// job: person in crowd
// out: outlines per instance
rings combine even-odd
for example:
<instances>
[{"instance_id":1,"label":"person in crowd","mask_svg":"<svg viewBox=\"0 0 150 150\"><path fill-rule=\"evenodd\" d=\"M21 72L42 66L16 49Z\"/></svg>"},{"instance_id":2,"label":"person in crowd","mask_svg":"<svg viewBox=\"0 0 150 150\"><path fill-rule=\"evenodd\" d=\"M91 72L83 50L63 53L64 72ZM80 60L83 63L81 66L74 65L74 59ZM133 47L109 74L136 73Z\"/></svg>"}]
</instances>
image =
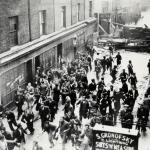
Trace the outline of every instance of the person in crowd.
<instances>
[{"instance_id":1,"label":"person in crowd","mask_svg":"<svg viewBox=\"0 0 150 150\"><path fill-rule=\"evenodd\" d=\"M144 132L146 132L146 128L148 120L149 115L149 111L147 107L143 104L140 104L142 105L138 108L137 115L138 120L136 128L140 131L140 130Z\"/></svg>"},{"instance_id":2,"label":"person in crowd","mask_svg":"<svg viewBox=\"0 0 150 150\"><path fill-rule=\"evenodd\" d=\"M8 150L7 142L4 135L1 133L0 134L0 150Z\"/></svg>"},{"instance_id":3,"label":"person in crowd","mask_svg":"<svg viewBox=\"0 0 150 150\"><path fill-rule=\"evenodd\" d=\"M127 108L124 118L124 123L125 121L124 126L124 128L132 129L133 123L133 118L132 109L131 108Z\"/></svg>"},{"instance_id":4,"label":"person in crowd","mask_svg":"<svg viewBox=\"0 0 150 150\"><path fill-rule=\"evenodd\" d=\"M64 105L66 101L66 97L69 95L69 87L67 85L67 79L63 84L61 88L61 92L62 100L62 105Z\"/></svg>"},{"instance_id":5,"label":"person in crowd","mask_svg":"<svg viewBox=\"0 0 150 150\"><path fill-rule=\"evenodd\" d=\"M25 99L24 95L22 94L18 95L16 95L15 99L15 103L17 107L18 115L17 119L18 121L21 116L23 112L22 106L23 106Z\"/></svg>"},{"instance_id":6,"label":"person in crowd","mask_svg":"<svg viewBox=\"0 0 150 150\"><path fill-rule=\"evenodd\" d=\"M121 90L124 94L128 93L128 86L126 82L123 82Z\"/></svg>"},{"instance_id":7,"label":"person in crowd","mask_svg":"<svg viewBox=\"0 0 150 150\"><path fill-rule=\"evenodd\" d=\"M118 52L118 54L116 56L117 65L118 67L121 63L122 58L120 54L120 52Z\"/></svg>"},{"instance_id":8,"label":"person in crowd","mask_svg":"<svg viewBox=\"0 0 150 150\"><path fill-rule=\"evenodd\" d=\"M48 88L46 84L44 83L44 79L42 79L40 86L40 94L44 96L48 95L47 94Z\"/></svg>"},{"instance_id":9,"label":"person in crowd","mask_svg":"<svg viewBox=\"0 0 150 150\"><path fill-rule=\"evenodd\" d=\"M104 75L106 70L107 63L106 56L103 56L103 58L101 62L101 65L103 69L103 71L102 75Z\"/></svg>"},{"instance_id":10,"label":"person in crowd","mask_svg":"<svg viewBox=\"0 0 150 150\"><path fill-rule=\"evenodd\" d=\"M47 73L49 85L52 80L53 82L54 76L52 72L51 69L47 71Z\"/></svg>"},{"instance_id":11,"label":"person in crowd","mask_svg":"<svg viewBox=\"0 0 150 150\"><path fill-rule=\"evenodd\" d=\"M9 150L13 150L15 146L15 142L13 141L13 137L12 132L6 131L6 129L4 126L3 128L0 132L3 136L4 135L5 138L7 143L8 149Z\"/></svg>"},{"instance_id":12,"label":"person in crowd","mask_svg":"<svg viewBox=\"0 0 150 150\"><path fill-rule=\"evenodd\" d=\"M132 61L130 59L127 67L128 67L128 74L129 76L133 74L133 68Z\"/></svg>"},{"instance_id":13,"label":"person in crowd","mask_svg":"<svg viewBox=\"0 0 150 150\"><path fill-rule=\"evenodd\" d=\"M90 63L92 63L92 59L90 55L88 55L87 59L89 66L91 72L92 68L92 64Z\"/></svg>"},{"instance_id":14,"label":"person in crowd","mask_svg":"<svg viewBox=\"0 0 150 150\"><path fill-rule=\"evenodd\" d=\"M128 80L131 86L134 86L132 87L136 88L137 80L137 78L135 73L132 73L129 78Z\"/></svg>"},{"instance_id":15,"label":"person in crowd","mask_svg":"<svg viewBox=\"0 0 150 150\"><path fill-rule=\"evenodd\" d=\"M55 136L56 132L56 126L52 124L47 121L46 121L44 125L44 131L46 131L48 135L50 144L50 148L54 147L54 143L53 140Z\"/></svg>"},{"instance_id":16,"label":"person in crowd","mask_svg":"<svg viewBox=\"0 0 150 150\"><path fill-rule=\"evenodd\" d=\"M110 55L113 55L113 50L114 52L113 48L114 47L110 45L109 47Z\"/></svg>"},{"instance_id":17,"label":"person in crowd","mask_svg":"<svg viewBox=\"0 0 150 150\"><path fill-rule=\"evenodd\" d=\"M50 113L50 120L52 123L55 118L55 115L57 111L57 107L56 103L51 97L47 97L48 105L47 106L49 107Z\"/></svg>"},{"instance_id":18,"label":"person in crowd","mask_svg":"<svg viewBox=\"0 0 150 150\"><path fill-rule=\"evenodd\" d=\"M112 83L114 83L116 79L117 71L117 67L116 64L112 70L111 74L112 78Z\"/></svg>"},{"instance_id":19,"label":"person in crowd","mask_svg":"<svg viewBox=\"0 0 150 150\"><path fill-rule=\"evenodd\" d=\"M13 133L14 142L16 143L16 146L21 147L22 147L22 145L26 142L25 139L25 134L27 134L26 130L24 129L23 128L21 124L20 125L19 123L17 128Z\"/></svg>"},{"instance_id":20,"label":"person in crowd","mask_svg":"<svg viewBox=\"0 0 150 150\"><path fill-rule=\"evenodd\" d=\"M71 112L71 114L74 114L74 110L72 105L71 104L71 100L69 96L66 97L66 102L64 108L64 115L65 115L69 112Z\"/></svg>"},{"instance_id":21,"label":"person in crowd","mask_svg":"<svg viewBox=\"0 0 150 150\"><path fill-rule=\"evenodd\" d=\"M85 123L85 128L82 132L80 136L81 136L82 140L80 148L80 150L89 150L92 143L92 138L93 140L92 135L92 130L90 126L91 125L87 123L86 125Z\"/></svg>"},{"instance_id":22,"label":"person in crowd","mask_svg":"<svg viewBox=\"0 0 150 150\"><path fill-rule=\"evenodd\" d=\"M113 63L113 59L111 55L107 58L107 71L109 68L110 72L112 71Z\"/></svg>"},{"instance_id":23,"label":"person in crowd","mask_svg":"<svg viewBox=\"0 0 150 150\"><path fill-rule=\"evenodd\" d=\"M65 150L65 145L67 141L68 138L68 134L70 130L70 123L68 122L62 117L61 119L60 117L59 124L59 125L57 129L56 130L56 135L58 132L60 136L62 141L62 150Z\"/></svg>"},{"instance_id":24,"label":"person in crowd","mask_svg":"<svg viewBox=\"0 0 150 150\"><path fill-rule=\"evenodd\" d=\"M55 101L56 105L56 112L58 110L58 106L60 97L60 90L58 84L55 84L55 86L53 90L53 100Z\"/></svg>"},{"instance_id":25,"label":"person in crowd","mask_svg":"<svg viewBox=\"0 0 150 150\"><path fill-rule=\"evenodd\" d=\"M28 91L25 96L25 98L29 109L30 108L33 106L34 100L34 92L33 94L30 90L30 94Z\"/></svg>"},{"instance_id":26,"label":"person in crowd","mask_svg":"<svg viewBox=\"0 0 150 150\"><path fill-rule=\"evenodd\" d=\"M104 77L101 77L101 81L98 82L98 89L99 89L103 90L105 86Z\"/></svg>"},{"instance_id":27,"label":"person in crowd","mask_svg":"<svg viewBox=\"0 0 150 150\"><path fill-rule=\"evenodd\" d=\"M49 121L50 116L50 112L49 107L44 105L44 104L45 103L41 104L41 106L39 110L39 112L41 120L41 125L43 131L44 129L44 125L46 121Z\"/></svg>"},{"instance_id":28,"label":"person in crowd","mask_svg":"<svg viewBox=\"0 0 150 150\"><path fill-rule=\"evenodd\" d=\"M99 75L101 71L102 66L101 65L100 61L97 59L95 62L95 67L96 77L98 81L99 79Z\"/></svg>"},{"instance_id":29,"label":"person in crowd","mask_svg":"<svg viewBox=\"0 0 150 150\"><path fill-rule=\"evenodd\" d=\"M72 146L74 147L75 145L75 148L78 146L80 134L81 134L81 131L79 123L75 120L74 119L73 127L71 129L71 138Z\"/></svg>"},{"instance_id":30,"label":"person in crowd","mask_svg":"<svg viewBox=\"0 0 150 150\"><path fill-rule=\"evenodd\" d=\"M132 109L133 108L136 100L137 100L137 98L139 95L139 93L136 87L132 86L131 85L131 89L128 91L128 95L131 97L132 101L130 101L130 105Z\"/></svg>"},{"instance_id":31,"label":"person in crowd","mask_svg":"<svg viewBox=\"0 0 150 150\"><path fill-rule=\"evenodd\" d=\"M96 90L96 86L95 79L90 80L92 81L89 85L88 89L89 89L90 92L92 92Z\"/></svg>"},{"instance_id":32,"label":"person in crowd","mask_svg":"<svg viewBox=\"0 0 150 150\"><path fill-rule=\"evenodd\" d=\"M26 111L25 111L22 117L21 121L25 123L26 123L27 127L27 129L31 132L29 133L33 135L35 129L34 129L33 125L34 119L34 115L31 109L30 109Z\"/></svg>"},{"instance_id":33,"label":"person in crowd","mask_svg":"<svg viewBox=\"0 0 150 150\"><path fill-rule=\"evenodd\" d=\"M76 103L79 104L80 104L79 110L79 114L80 118L79 116L80 120L81 121L82 121L82 117L85 118L89 117L88 116L89 108L89 103L86 98L86 96L82 96L84 97L78 102Z\"/></svg>"},{"instance_id":34,"label":"person in crowd","mask_svg":"<svg viewBox=\"0 0 150 150\"><path fill-rule=\"evenodd\" d=\"M121 80L122 84L127 81L128 77L128 75L125 70L126 69L123 69L120 75L120 78L119 79Z\"/></svg>"},{"instance_id":35,"label":"person in crowd","mask_svg":"<svg viewBox=\"0 0 150 150\"><path fill-rule=\"evenodd\" d=\"M14 112L12 111L7 111L6 114L8 123L11 130L12 131L14 131L15 130L13 126L17 127L17 124Z\"/></svg>"},{"instance_id":36,"label":"person in crowd","mask_svg":"<svg viewBox=\"0 0 150 150\"><path fill-rule=\"evenodd\" d=\"M26 88L27 92L32 93L34 93L34 88L31 84L30 82L29 82Z\"/></svg>"},{"instance_id":37,"label":"person in crowd","mask_svg":"<svg viewBox=\"0 0 150 150\"><path fill-rule=\"evenodd\" d=\"M120 116L122 129L123 128L127 127L126 126L125 118L128 106L129 105L124 105L123 109L120 111Z\"/></svg>"},{"instance_id":38,"label":"person in crowd","mask_svg":"<svg viewBox=\"0 0 150 150\"><path fill-rule=\"evenodd\" d=\"M73 107L74 110L75 108L75 104L77 100L77 95L75 89L73 89L75 88L71 89L69 96L71 100L71 103Z\"/></svg>"}]
</instances>

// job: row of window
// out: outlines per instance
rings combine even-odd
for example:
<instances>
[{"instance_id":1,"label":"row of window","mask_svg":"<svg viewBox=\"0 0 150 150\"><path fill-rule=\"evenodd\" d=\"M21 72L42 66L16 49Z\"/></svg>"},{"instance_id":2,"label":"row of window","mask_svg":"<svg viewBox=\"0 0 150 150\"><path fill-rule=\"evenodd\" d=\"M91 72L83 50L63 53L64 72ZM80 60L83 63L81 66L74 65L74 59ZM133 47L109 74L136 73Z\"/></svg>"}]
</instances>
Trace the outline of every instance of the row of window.
<instances>
[{"instance_id":1,"label":"row of window","mask_svg":"<svg viewBox=\"0 0 150 150\"><path fill-rule=\"evenodd\" d=\"M10 17L9 20L9 36L10 46L12 47L16 45L18 45L18 17L16 16L12 17ZM40 31L40 35L42 35L46 34L46 12L47 11L43 10L39 12L39 19ZM64 27L65 29L66 25L66 6L62 6L61 15L61 27ZM80 18L81 6L79 2L77 5L77 21L80 21ZM89 1L89 17L92 17L92 1Z\"/></svg>"}]
</instances>

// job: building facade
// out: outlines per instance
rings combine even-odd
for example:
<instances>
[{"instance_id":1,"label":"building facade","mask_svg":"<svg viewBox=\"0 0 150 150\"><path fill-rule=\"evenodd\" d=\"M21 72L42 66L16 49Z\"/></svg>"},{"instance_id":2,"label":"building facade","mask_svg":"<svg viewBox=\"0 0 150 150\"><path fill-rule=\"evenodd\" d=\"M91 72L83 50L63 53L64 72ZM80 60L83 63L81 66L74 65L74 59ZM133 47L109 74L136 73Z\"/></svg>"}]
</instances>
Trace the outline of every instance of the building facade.
<instances>
[{"instance_id":1,"label":"building facade","mask_svg":"<svg viewBox=\"0 0 150 150\"><path fill-rule=\"evenodd\" d=\"M96 19L93 16L93 0L12 0L1 0L0 3L0 103L5 106L9 105L13 101L15 92L18 86L18 85L23 86L28 82L31 82L36 70L37 66L42 66L46 71L50 66L54 68L58 66L59 62L59 58L69 61L74 57L74 46L79 50L85 49L84 48L86 41L93 41L93 33L95 30ZM74 38L76 40L74 43Z\"/></svg>"}]
</instances>

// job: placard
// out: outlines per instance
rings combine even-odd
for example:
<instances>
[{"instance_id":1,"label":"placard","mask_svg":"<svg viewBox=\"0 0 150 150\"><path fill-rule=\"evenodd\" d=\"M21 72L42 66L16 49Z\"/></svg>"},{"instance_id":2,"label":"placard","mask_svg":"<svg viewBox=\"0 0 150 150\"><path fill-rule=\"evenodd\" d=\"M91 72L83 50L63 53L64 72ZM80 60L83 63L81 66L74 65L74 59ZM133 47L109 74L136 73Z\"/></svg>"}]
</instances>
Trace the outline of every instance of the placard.
<instances>
[{"instance_id":1,"label":"placard","mask_svg":"<svg viewBox=\"0 0 150 150\"><path fill-rule=\"evenodd\" d=\"M113 129L112 132L108 131L104 130L106 131L98 130L93 130L93 146L92 150L138 150L138 135L126 134L113 132Z\"/></svg>"}]
</instances>

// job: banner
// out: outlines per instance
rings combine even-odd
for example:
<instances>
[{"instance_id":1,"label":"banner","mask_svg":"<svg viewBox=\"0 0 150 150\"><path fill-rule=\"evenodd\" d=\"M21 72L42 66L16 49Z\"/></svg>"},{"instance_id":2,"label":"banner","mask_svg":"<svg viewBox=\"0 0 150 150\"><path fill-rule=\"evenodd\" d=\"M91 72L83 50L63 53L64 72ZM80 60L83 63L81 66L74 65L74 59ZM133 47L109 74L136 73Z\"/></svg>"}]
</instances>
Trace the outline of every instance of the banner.
<instances>
[{"instance_id":1,"label":"banner","mask_svg":"<svg viewBox=\"0 0 150 150\"><path fill-rule=\"evenodd\" d=\"M92 150L138 150L138 135L134 135L118 133L108 131L94 130L93 131L93 146Z\"/></svg>"}]
</instances>

